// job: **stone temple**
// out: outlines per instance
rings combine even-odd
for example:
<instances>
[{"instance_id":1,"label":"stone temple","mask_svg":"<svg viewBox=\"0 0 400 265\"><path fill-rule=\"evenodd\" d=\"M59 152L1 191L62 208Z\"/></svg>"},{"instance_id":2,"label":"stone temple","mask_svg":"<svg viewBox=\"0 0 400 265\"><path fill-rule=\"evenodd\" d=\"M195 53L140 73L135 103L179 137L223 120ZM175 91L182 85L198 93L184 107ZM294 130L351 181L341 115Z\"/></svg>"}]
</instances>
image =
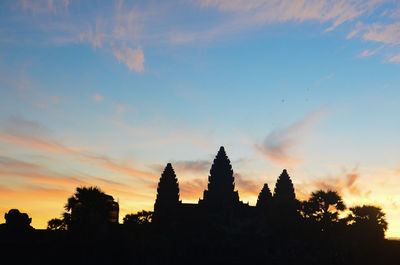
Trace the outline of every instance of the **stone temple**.
<instances>
[{"instance_id":1,"label":"stone temple","mask_svg":"<svg viewBox=\"0 0 400 265\"><path fill-rule=\"evenodd\" d=\"M275 206L275 209L283 209L287 212L290 212L291 206L295 204L296 199L293 184L286 170L283 170L277 181L273 196L266 183L262 188L258 198L256 206L251 206L240 201L238 191L235 190L235 184L234 173L229 159L225 151L224 147L220 147L211 167L207 188L203 194L203 198L199 200L198 204L184 203L180 202L179 185L178 180L171 163L168 163L164 170L158 183L156 200L154 206L153 222L161 224L172 224L181 225L188 222L199 222L205 219L217 219L226 224L231 224L238 221L242 221L257 215L261 211L268 211L268 207Z\"/></svg>"}]
</instances>

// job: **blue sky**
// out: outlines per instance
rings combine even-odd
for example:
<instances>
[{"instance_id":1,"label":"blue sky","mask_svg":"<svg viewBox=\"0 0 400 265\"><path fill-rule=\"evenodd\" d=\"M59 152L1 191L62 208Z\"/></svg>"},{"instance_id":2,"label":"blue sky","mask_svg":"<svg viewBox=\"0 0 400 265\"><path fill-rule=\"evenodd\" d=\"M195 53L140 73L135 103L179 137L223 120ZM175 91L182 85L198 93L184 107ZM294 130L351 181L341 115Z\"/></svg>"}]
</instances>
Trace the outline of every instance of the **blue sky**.
<instances>
[{"instance_id":1,"label":"blue sky","mask_svg":"<svg viewBox=\"0 0 400 265\"><path fill-rule=\"evenodd\" d=\"M340 192L349 206L370 203L382 206L388 217L389 227L388 236L400 237L399 181L400 171L400 120L398 116L400 95L400 5L397 1L374 0L355 1L303 0L263 0L121 1L1 1L0 7L0 215L11 208L19 208L32 215L34 227L45 227L47 220L59 216L67 199L78 185L97 185L120 201L121 215L153 207L158 178L166 162L172 162L180 181L182 201L198 201L205 187L209 168L219 146L224 145L237 174L236 185L242 200L254 204L258 193L266 181L272 189L282 169L287 167L294 181L298 198L305 199L310 192L319 188L334 189Z\"/></svg>"}]
</instances>

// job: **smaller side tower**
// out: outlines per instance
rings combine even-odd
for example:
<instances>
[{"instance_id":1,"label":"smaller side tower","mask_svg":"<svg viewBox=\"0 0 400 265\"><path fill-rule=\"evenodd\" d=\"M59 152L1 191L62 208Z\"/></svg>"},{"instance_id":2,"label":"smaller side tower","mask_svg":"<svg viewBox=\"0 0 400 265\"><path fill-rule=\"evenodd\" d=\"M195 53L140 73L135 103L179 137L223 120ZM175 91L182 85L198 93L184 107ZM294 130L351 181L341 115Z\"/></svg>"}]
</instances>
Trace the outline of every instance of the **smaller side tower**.
<instances>
[{"instance_id":1,"label":"smaller side tower","mask_svg":"<svg viewBox=\"0 0 400 265\"><path fill-rule=\"evenodd\" d=\"M256 205L256 208L262 211L266 211L271 207L272 203L272 194L268 186L268 184L264 184L264 185L260 193L259 193Z\"/></svg>"},{"instance_id":2,"label":"smaller side tower","mask_svg":"<svg viewBox=\"0 0 400 265\"><path fill-rule=\"evenodd\" d=\"M156 200L154 206L154 214L153 219L156 221L169 219L175 215L179 206L182 203L179 199L180 194L179 193L179 184L172 166L171 163L168 163L163 172L159 181L157 189L157 195Z\"/></svg>"}]
</instances>

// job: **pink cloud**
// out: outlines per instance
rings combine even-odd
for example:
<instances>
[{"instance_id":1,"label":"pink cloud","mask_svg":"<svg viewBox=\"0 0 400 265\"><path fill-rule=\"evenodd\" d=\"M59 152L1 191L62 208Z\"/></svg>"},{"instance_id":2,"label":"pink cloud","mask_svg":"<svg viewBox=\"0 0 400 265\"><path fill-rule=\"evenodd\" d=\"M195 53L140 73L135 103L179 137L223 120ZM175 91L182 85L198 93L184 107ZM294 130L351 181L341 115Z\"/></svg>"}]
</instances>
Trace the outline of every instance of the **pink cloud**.
<instances>
[{"instance_id":1,"label":"pink cloud","mask_svg":"<svg viewBox=\"0 0 400 265\"><path fill-rule=\"evenodd\" d=\"M239 173L235 173L234 175L235 179L236 188L241 194L257 196L261 190L262 186L262 185L249 178L247 178L243 175Z\"/></svg>"},{"instance_id":2,"label":"pink cloud","mask_svg":"<svg viewBox=\"0 0 400 265\"><path fill-rule=\"evenodd\" d=\"M396 63L400 63L400 54L399 54L395 56L394 56L390 58L389 57L389 62Z\"/></svg>"},{"instance_id":3,"label":"pink cloud","mask_svg":"<svg viewBox=\"0 0 400 265\"><path fill-rule=\"evenodd\" d=\"M359 186L359 182L361 175L357 172L357 168L351 172L344 172L344 174L339 176L326 178L324 179L310 181L306 181L295 186L299 189L296 189L296 193L298 192L302 195L302 199L307 199L311 192L315 190L330 190L337 191L340 195L346 194L359 197L368 197L372 191L368 190L364 192Z\"/></svg>"},{"instance_id":4,"label":"pink cloud","mask_svg":"<svg viewBox=\"0 0 400 265\"><path fill-rule=\"evenodd\" d=\"M149 179L157 179L157 177L150 173L140 170L138 170L115 161L107 156L93 153L86 151L78 150L51 139L47 130L39 123L25 120L19 117L14 117L8 121L0 134L0 141L7 142L7 143L45 152L50 152L67 154L82 160L90 162L116 172L127 174L135 177L139 177L146 181Z\"/></svg>"},{"instance_id":5,"label":"pink cloud","mask_svg":"<svg viewBox=\"0 0 400 265\"><path fill-rule=\"evenodd\" d=\"M372 51L367 49L365 50L358 56L363 57L368 57L374 55L376 52L376 50L372 50Z\"/></svg>"},{"instance_id":6,"label":"pink cloud","mask_svg":"<svg viewBox=\"0 0 400 265\"><path fill-rule=\"evenodd\" d=\"M375 23L369 26L368 27L367 32L363 34L363 39L366 40L383 43L385 44L400 45L400 21L395 23L385 25L383 24Z\"/></svg>"},{"instance_id":7,"label":"pink cloud","mask_svg":"<svg viewBox=\"0 0 400 265\"><path fill-rule=\"evenodd\" d=\"M98 48L102 48L104 39L106 38L106 34L102 31L102 28L103 24L101 19L96 19L95 28L95 30L93 30L91 25L89 23L88 27L88 31L86 33L82 33L78 36L81 42L87 40L92 45L95 50L98 46Z\"/></svg>"},{"instance_id":8,"label":"pink cloud","mask_svg":"<svg viewBox=\"0 0 400 265\"><path fill-rule=\"evenodd\" d=\"M292 151L295 145L302 141L304 137L304 133L315 123L323 117L326 113L326 107L317 110L311 113L299 121L292 125L286 128L280 129L276 129L270 132L266 137L263 143L254 145L257 151L258 151L267 158L282 165L294 165L299 163L299 157L295 157Z\"/></svg>"},{"instance_id":9,"label":"pink cloud","mask_svg":"<svg viewBox=\"0 0 400 265\"><path fill-rule=\"evenodd\" d=\"M203 192L207 187L207 177L203 177L205 178L197 178L189 181L185 181L179 182L179 184L181 199L185 200L196 200L202 197L203 196Z\"/></svg>"},{"instance_id":10,"label":"pink cloud","mask_svg":"<svg viewBox=\"0 0 400 265\"><path fill-rule=\"evenodd\" d=\"M93 99L96 103L100 103L103 102L104 98L104 96L98 93L97 93L93 95Z\"/></svg>"},{"instance_id":11,"label":"pink cloud","mask_svg":"<svg viewBox=\"0 0 400 265\"><path fill-rule=\"evenodd\" d=\"M176 32L171 35L171 41L175 43L185 43L200 40L208 40L228 33L234 33L249 28L262 26L266 24L288 22L288 21L301 22L312 20L323 22L330 22L333 24L324 31L330 31L344 23L353 20L370 11L383 2L382 0L350 1L316 0L303 1L305 0L282 0L278 1L260 0L255 1L239 0L198 0L199 5L205 8L214 8L222 12L234 14L227 21L210 29L197 32Z\"/></svg>"},{"instance_id":12,"label":"pink cloud","mask_svg":"<svg viewBox=\"0 0 400 265\"><path fill-rule=\"evenodd\" d=\"M33 13L35 14L40 13L52 13L54 14L61 13L65 12L68 8L69 4L69 0L41 0L37 1L23 0L18 0L17 3L21 8L25 10L29 10Z\"/></svg>"},{"instance_id":13,"label":"pink cloud","mask_svg":"<svg viewBox=\"0 0 400 265\"><path fill-rule=\"evenodd\" d=\"M143 51L141 47L139 46L138 48L134 49L127 47L124 45L119 49L114 49L113 52L114 55L120 63L124 63L129 69L130 70L134 70L137 72L143 72L144 70L144 64L145 60Z\"/></svg>"}]
</instances>

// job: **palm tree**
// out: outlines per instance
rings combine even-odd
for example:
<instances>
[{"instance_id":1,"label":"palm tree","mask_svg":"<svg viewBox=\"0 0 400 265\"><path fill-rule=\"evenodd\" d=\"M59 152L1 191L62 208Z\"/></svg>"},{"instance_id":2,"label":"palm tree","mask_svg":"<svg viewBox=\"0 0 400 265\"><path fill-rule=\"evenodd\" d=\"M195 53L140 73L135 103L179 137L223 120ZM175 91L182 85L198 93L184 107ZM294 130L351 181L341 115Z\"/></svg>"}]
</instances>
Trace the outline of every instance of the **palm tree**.
<instances>
[{"instance_id":1,"label":"palm tree","mask_svg":"<svg viewBox=\"0 0 400 265\"><path fill-rule=\"evenodd\" d=\"M71 213L70 218L70 223L71 229L86 230L93 230L104 229L108 224L118 222L118 209L119 211L118 203L114 201L113 197L106 194L97 187L78 187L74 195L69 198L65 207L66 211Z\"/></svg>"},{"instance_id":2,"label":"palm tree","mask_svg":"<svg viewBox=\"0 0 400 265\"><path fill-rule=\"evenodd\" d=\"M328 191L319 190L312 193L310 199L302 203L302 211L303 217L307 218L320 224L322 231L326 231L332 224L339 221L339 213L347 208L346 207L340 195L335 191L328 190Z\"/></svg>"}]
</instances>

